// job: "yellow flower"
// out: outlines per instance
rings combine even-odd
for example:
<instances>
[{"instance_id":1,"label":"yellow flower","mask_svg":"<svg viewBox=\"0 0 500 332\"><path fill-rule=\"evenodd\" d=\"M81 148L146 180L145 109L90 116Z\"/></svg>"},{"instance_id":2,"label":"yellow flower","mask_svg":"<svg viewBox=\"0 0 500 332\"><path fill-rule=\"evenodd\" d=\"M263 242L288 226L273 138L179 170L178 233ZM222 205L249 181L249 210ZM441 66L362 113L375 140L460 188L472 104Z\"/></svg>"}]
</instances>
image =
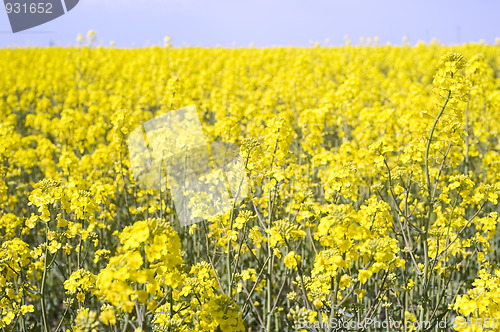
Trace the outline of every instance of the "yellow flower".
<instances>
[{"instance_id":1,"label":"yellow flower","mask_svg":"<svg viewBox=\"0 0 500 332\"><path fill-rule=\"evenodd\" d=\"M114 310L112 307L106 307L101 313L99 316L99 318L102 322L103 324L108 325L115 325L116 323L115 311Z\"/></svg>"},{"instance_id":2,"label":"yellow flower","mask_svg":"<svg viewBox=\"0 0 500 332\"><path fill-rule=\"evenodd\" d=\"M27 227L31 229L35 227L36 225L37 219L38 221L38 216L33 214L32 215L29 219L27 219L25 223Z\"/></svg>"},{"instance_id":3,"label":"yellow flower","mask_svg":"<svg viewBox=\"0 0 500 332\"><path fill-rule=\"evenodd\" d=\"M368 279L372 274L373 273L367 270L359 270L358 273L358 277L359 281L363 284L365 284Z\"/></svg>"},{"instance_id":4,"label":"yellow flower","mask_svg":"<svg viewBox=\"0 0 500 332\"><path fill-rule=\"evenodd\" d=\"M296 255L294 251L291 251L285 256L284 261L285 266L291 269L297 270L297 264L301 262L301 258L300 255Z\"/></svg>"}]
</instances>

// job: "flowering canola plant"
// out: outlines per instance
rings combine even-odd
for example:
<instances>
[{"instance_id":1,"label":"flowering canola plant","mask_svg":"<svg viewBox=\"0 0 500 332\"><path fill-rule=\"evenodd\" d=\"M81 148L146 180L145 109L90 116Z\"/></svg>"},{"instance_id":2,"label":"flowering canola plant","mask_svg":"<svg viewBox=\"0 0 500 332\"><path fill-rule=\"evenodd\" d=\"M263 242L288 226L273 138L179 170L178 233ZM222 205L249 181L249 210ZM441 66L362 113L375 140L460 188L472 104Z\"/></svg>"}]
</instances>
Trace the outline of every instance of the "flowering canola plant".
<instances>
[{"instance_id":1,"label":"flowering canola plant","mask_svg":"<svg viewBox=\"0 0 500 332\"><path fill-rule=\"evenodd\" d=\"M351 46L335 47L247 49L153 47L128 50L99 47L0 49L0 331L222 331L333 331L332 322L350 319L360 324L379 319L390 323L389 331L435 331L443 320L458 322L447 328L459 331L500 330L500 281L498 224L500 181L500 47L479 44L448 47L435 43L413 46ZM238 144L248 183L248 196L235 202L225 212L184 228L180 224L164 172L159 169L157 189L146 189L135 182L126 141L132 131L148 120L187 105L196 105L207 141ZM191 196L194 203L212 197Z\"/></svg>"}]
</instances>

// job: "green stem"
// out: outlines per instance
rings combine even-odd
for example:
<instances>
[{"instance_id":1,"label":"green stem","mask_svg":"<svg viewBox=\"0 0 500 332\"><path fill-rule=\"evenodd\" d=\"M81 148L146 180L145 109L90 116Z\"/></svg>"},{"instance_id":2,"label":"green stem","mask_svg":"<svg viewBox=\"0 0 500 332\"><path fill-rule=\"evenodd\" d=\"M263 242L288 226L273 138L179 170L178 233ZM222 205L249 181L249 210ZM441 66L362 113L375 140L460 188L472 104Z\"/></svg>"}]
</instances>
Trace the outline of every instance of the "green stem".
<instances>
[{"instance_id":1,"label":"green stem","mask_svg":"<svg viewBox=\"0 0 500 332\"><path fill-rule=\"evenodd\" d=\"M465 130L466 134L465 141L465 159L464 164L465 162L464 169L464 174L466 175L468 174L469 154L469 148L470 144L469 139L469 113L470 97L470 93L469 91L469 96L466 108L465 109Z\"/></svg>"},{"instance_id":2,"label":"green stem","mask_svg":"<svg viewBox=\"0 0 500 332\"><path fill-rule=\"evenodd\" d=\"M251 297L259 282L265 268L271 257L269 256L268 256L262 267L252 288L248 295L246 301L245 299L244 305L242 311L244 313L248 305L249 301L251 301Z\"/></svg>"},{"instance_id":3,"label":"green stem","mask_svg":"<svg viewBox=\"0 0 500 332\"><path fill-rule=\"evenodd\" d=\"M269 332L271 329L271 324L272 318L270 314L272 309L272 283L273 265L274 261L272 259L268 266L267 275L267 297L266 302L267 306L266 325L266 331ZM273 205L272 197L271 188L269 189L268 216L268 224L269 230L272 226L272 213ZM270 166L270 170L268 180L269 184L271 181L271 176L276 153L278 145L278 139L277 139L274 147ZM273 249L270 244L270 236L271 235L267 234L268 252L268 257L273 258ZM277 195L275 191L275 199Z\"/></svg>"},{"instance_id":4,"label":"green stem","mask_svg":"<svg viewBox=\"0 0 500 332\"><path fill-rule=\"evenodd\" d=\"M422 291L423 300L427 299L427 284L429 269L428 241L428 230L430 226L430 222L432 215L434 202L429 171L429 152L434 132L441 117L450 99L451 95L451 90L448 90L448 93L445 102L439 112L435 119L430 131L425 151L425 172L428 195L429 204L427 216L424 226L424 232L422 235L422 239L424 251L424 281L423 283L424 287ZM425 303L422 305L422 309L420 313L420 323L423 324L424 313L426 310L427 306Z\"/></svg>"},{"instance_id":5,"label":"green stem","mask_svg":"<svg viewBox=\"0 0 500 332\"><path fill-rule=\"evenodd\" d=\"M231 251L231 240L232 239L228 238L227 251L227 262L228 284L229 282L228 291L228 296L232 298L233 271L231 271L232 259L230 249ZM242 185L245 177L242 177L235 197L234 198L230 216L230 222L229 231L232 231L234 219L234 213L236 208L236 204L240 194ZM239 255L238 255L235 268L233 273L236 273L237 266L239 258ZM248 163L248 157L245 166L246 167ZM226 183L229 183L226 177ZM241 248L241 242L240 245L239 251Z\"/></svg>"},{"instance_id":6,"label":"green stem","mask_svg":"<svg viewBox=\"0 0 500 332\"><path fill-rule=\"evenodd\" d=\"M337 273L334 287L333 292L331 299L331 307L330 318L328 326L328 332L332 332L333 325L332 323L336 314L337 298L337 296L339 288L340 277L340 273L337 269ZM333 283L333 279L332 277L332 281Z\"/></svg>"},{"instance_id":7,"label":"green stem","mask_svg":"<svg viewBox=\"0 0 500 332\"><path fill-rule=\"evenodd\" d=\"M47 272L48 247L48 231L49 233L48 223L46 223L46 239L45 243L44 264L44 268L42 276L41 292L41 302L42 320L45 332L49 332L49 329L46 309L45 294L45 287Z\"/></svg>"}]
</instances>

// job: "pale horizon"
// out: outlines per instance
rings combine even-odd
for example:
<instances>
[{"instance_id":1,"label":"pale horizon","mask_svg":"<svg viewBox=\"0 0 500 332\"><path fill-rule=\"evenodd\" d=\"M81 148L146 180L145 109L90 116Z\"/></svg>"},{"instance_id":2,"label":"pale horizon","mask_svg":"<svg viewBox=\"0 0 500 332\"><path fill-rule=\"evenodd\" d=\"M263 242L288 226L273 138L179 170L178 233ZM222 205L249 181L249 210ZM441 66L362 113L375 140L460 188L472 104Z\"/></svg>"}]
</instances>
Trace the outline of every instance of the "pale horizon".
<instances>
[{"instance_id":1,"label":"pale horizon","mask_svg":"<svg viewBox=\"0 0 500 332\"><path fill-rule=\"evenodd\" d=\"M495 44L500 36L500 25L497 17L500 12L500 2L488 1L469 2L444 0L437 3L430 1L383 1L375 2L367 0L343 1L316 0L307 2L276 0L241 1L219 0L209 2L201 0L159 0L125 1L109 0L105 2L94 0L80 0L79 4L68 13L46 24L15 34L11 32L5 9L0 9L0 47L47 46L65 46L76 45L77 34L84 34L93 29L97 35L97 43L108 47L113 40L117 47L125 48L163 45L164 36L170 36L174 47L190 46L211 47L247 47L252 44L257 47L288 46L310 46L314 44L337 46L345 44L345 35L355 45L359 45L362 38L379 38L379 44L402 45L404 35L412 46L421 41L429 44L435 38L442 44L449 45L483 41L488 44Z\"/></svg>"}]
</instances>

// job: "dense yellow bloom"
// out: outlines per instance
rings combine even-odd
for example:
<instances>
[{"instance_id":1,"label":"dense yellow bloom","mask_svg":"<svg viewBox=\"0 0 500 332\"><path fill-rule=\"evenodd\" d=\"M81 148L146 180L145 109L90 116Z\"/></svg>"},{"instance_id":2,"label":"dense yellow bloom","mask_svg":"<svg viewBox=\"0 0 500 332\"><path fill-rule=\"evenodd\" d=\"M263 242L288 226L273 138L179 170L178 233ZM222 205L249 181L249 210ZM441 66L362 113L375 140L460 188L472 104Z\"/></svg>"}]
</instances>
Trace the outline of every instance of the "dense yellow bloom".
<instances>
[{"instance_id":1,"label":"dense yellow bloom","mask_svg":"<svg viewBox=\"0 0 500 332\"><path fill-rule=\"evenodd\" d=\"M221 295L213 299L204 305L200 313L201 321L201 325L204 330L211 330L218 326L219 326L222 331L243 331L244 327L240 311L239 313L240 308L235 304L232 299L225 295Z\"/></svg>"}]
</instances>

